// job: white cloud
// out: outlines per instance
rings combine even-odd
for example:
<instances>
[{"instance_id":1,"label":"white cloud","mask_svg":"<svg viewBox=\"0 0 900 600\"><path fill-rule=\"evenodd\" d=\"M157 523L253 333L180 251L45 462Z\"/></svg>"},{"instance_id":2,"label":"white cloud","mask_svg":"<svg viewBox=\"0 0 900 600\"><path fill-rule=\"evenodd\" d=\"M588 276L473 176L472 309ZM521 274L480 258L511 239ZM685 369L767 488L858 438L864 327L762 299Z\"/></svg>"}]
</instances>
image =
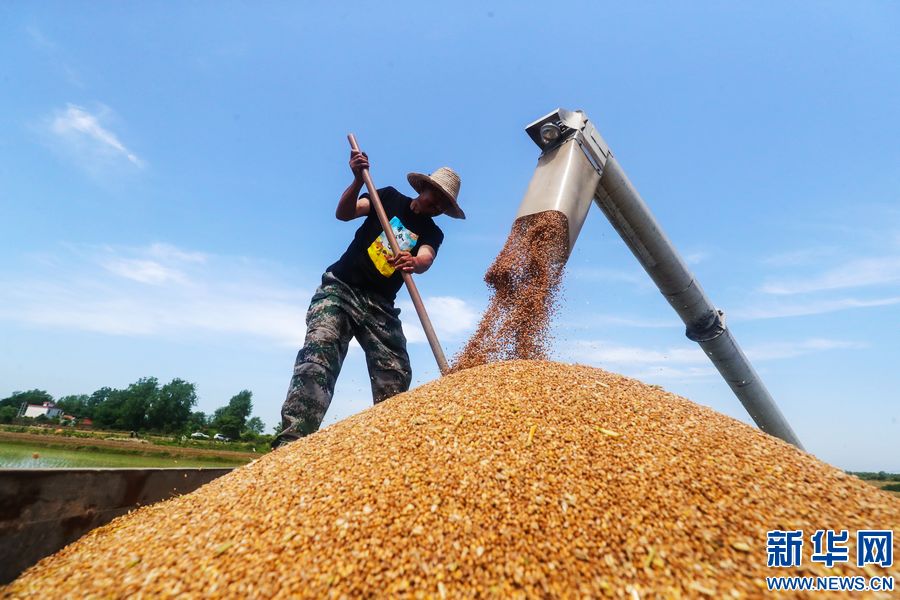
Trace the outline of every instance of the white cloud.
<instances>
[{"instance_id":1,"label":"white cloud","mask_svg":"<svg viewBox=\"0 0 900 600\"><path fill-rule=\"evenodd\" d=\"M229 257L184 250L165 243L138 248L106 247L70 247L68 253L47 260L44 253L34 266L37 275L27 280L0 282L0 318L36 326L96 332L113 335L137 335L163 337L170 339L190 339L211 334L234 335L296 348L303 344L306 329L305 316L313 289L286 286L281 281L298 278L296 273L285 274L278 265L241 257ZM451 339L473 329L480 314L460 299L452 297L424 298L438 335ZM426 342L412 306L407 303L403 317L410 344Z\"/></svg>"},{"instance_id":2,"label":"white cloud","mask_svg":"<svg viewBox=\"0 0 900 600\"><path fill-rule=\"evenodd\" d=\"M119 140L115 134L101 126L97 117L89 113L84 109L75 105L69 104L65 111L58 112L53 120L51 125L53 132L62 137L68 137L74 135L82 135L92 139L99 144L115 151L123 155L133 164L139 167L143 167L143 161L125 147Z\"/></svg>"},{"instance_id":3,"label":"white cloud","mask_svg":"<svg viewBox=\"0 0 900 600\"><path fill-rule=\"evenodd\" d=\"M781 360L824 351L861 349L866 348L866 344L856 342L815 338L797 342L775 342L755 345L747 348L746 353L749 359L754 361Z\"/></svg>"},{"instance_id":4,"label":"white cloud","mask_svg":"<svg viewBox=\"0 0 900 600\"><path fill-rule=\"evenodd\" d=\"M657 349L652 349L644 347L619 345L614 343L599 340L574 342L571 348L578 359L600 364L623 365L631 366L646 365L658 363L683 364L699 364L708 360L702 350L697 347Z\"/></svg>"},{"instance_id":5,"label":"white cloud","mask_svg":"<svg viewBox=\"0 0 900 600\"><path fill-rule=\"evenodd\" d=\"M685 254L683 257L685 261L688 265L694 265L702 263L710 258L710 253L705 251L696 251Z\"/></svg>"},{"instance_id":6,"label":"white cloud","mask_svg":"<svg viewBox=\"0 0 900 600\"><path fill-rule=\"evenodd\" d=\"M179 271L165 266L153 260L137 259L123 259L119 258L103 262L102 266L109 271L122 277L143 283L155 285L160 285L169 282L177 282L182 283L186 281L185 275Z\"/></svg>"},{"instance_id":7,"label":"white cloud","mask_svg":"<svg viewBox=\"0 0 900 600\"><path fill-rule=\"evenodd\" d=\"M827 257L835 255L836 249L827 247L811 247L777 254L767 257L762 260L763 264L776 267L788 267L803 266L818 262Z\"/></svg>"},{"instance_id":8,"label":"white cloud","mask_svg":"<svg viewBox=\"0 0 900 600\"><path fill-rule=\"evenodd\" d=\"M651 382L656 381L681 381L709 379L718 376L718 372L711 363L707 366L696 366L674 367L666 365L656 365L651 367L640 369L628 374L642 381L647 381Z\"/></svg>"},{"instance_id":9,"label":"white cloud","mask_svg":"<svg viewBox=\"0 0 900 600\"><path fill-rule=\"evenodd\" d=\"M146 163L122 143L117 135L101 124L102 117L110 111L105 107L96 115L77 105L68 104L66 108L55 111L46 121L46 129L59 149L65 152L80 165L95 175L104 168L122 160L139 169L143 169Z\"/></svg>"},{"instance_id":10,"label":"white cloud","mask_svg":"<svg viewBox=\"0 0 900 600\"><path fill-rule=\"evenodd\" d=\"M625 316L606 314L575 315L571 318L563 318L557 325L557 329L576 330L598 326L617 326L648 329L677 328L683 329L684 325L677 317L666 319L635 316Z\"/></svg>"},{"instance_id":11,"label":"white cloud","mask_svg":"<svg viewBox=\"0 0 900 600\"><path fill-rule=\"evenodd\" d=\"M737 320L751 320L816 315L852 309L886 306L900 304L900 297L885 297L866 300L851 298L797 302L764 303L749 307L741 308L728 312L728 316Z\"/></svg>"},{"instance_id":12,"label":"white cloud","mask_svg":"<svg viewBox=\"0 0 900 600\"><path fill-rule=\"evenodd\" d=\"M647 381L665 381L704 379L712 376L717 372L699 346L671 347L661 349L619 344L604 340L578 341L567 344L566 354L562 359L595 366Z\"/></svg>"},{"instance_id":13,"label":"white cloud","mask_svg":"<svg viewBox=\"0 0 900 600\"><path fill-rule=\"evenodd\" d=\"M816 276L805 278L796 277L766 282L760 290L766 293L777 295L787 295L888 284L900 282L900 256L884 256L853 260Z\"/></svg>"},{"instance_id":14,"label":"white cloud","mask_svg":"<svg viewBox=\"0 0 900 600\"><path fill-rule=\"evenodd\" d=\"M639 268L631 270L621 270L602 267L593 267L571 266L566 269L567 277L579 280L589 281L619 283L627 283L642 288L654 288L653 282L645 272Z\"/></svg>"},{"instance_id":15,"label":"white cloud","mask_svg":"<svg viewBox=\"0 0 900 600\"><path fill-rule=\"evenodd\" d=\"M152 243L147 250L148 254L156 258L164 260L172 260L184 262L201 263L206 262L208 255L200 252L187 252L169 244L161 243Z\"/></svg>"},{"instance_id":16,"label":"white cloud","mask_svg":"<svg viewBox=\"0 0 900 600\"><path fill-rule=\"evenodd\" d=\"M677 347L673 346L663 348L623 345L604 340L573 342L569 344L567 354L563 359L597 366L643 379L696 379L715 375L717 371L699 345ZM865 348L864 344L857 342L817 338L797 341L773 342L746 347L745 351L751 362L786 359L819 352L834 350L851 350Z\"/></svg>"},{"instance_id":17,"label":"white cloud","mask_svg":"<svg viewBox=\"0 0 900 600\"><path fill-rule=\"evenodd\" d=\"M110 257L99 261L101 265L110 272L122 277L150 285L162 285L168 283L188 284L189 280L182 267L194 264L202 264L207 261L208 255L198 252L186 252L171 245L160 243L154 243L141 251L147 258L125 258L117 255L117 250L110 248L106 248L106 253Z\"/></svg>"},{"instance_id":18,"label":"white cloud","mask_svg":"<svg viewBox=\"0 0 900 600\"><path fill-rule=\"evenodd\" d=\"M445 296L423 297L423 303L439 340L457 340L474 331L480 317L481 313L460 298ZM409 343L423 343L427 340L412 302L408 300L400 300L396 303L404 313L403 322L404 333Z\"/></svg>"},{"instance_id":19,"label":"white cloud","mask_svg":"<svg viewBox=\"0 0 900 600\"><path fill-rule=\"evenodd\" d=\"M115 335L142 335L184 338L212 333L235 334L270 340L280 344L296 346L302 343L305 332L305 313L312 291L279 285L275 267L266 274L267 265L249 259L217 256L185 251L170 245L155 244L139 248L103 247L70 247L68 253L57 256L55 261L43 261L36 266L37 275L22 281L5 281L0 288L0 318L42 326L96 332Z\"/></svg>"}]
</instances>

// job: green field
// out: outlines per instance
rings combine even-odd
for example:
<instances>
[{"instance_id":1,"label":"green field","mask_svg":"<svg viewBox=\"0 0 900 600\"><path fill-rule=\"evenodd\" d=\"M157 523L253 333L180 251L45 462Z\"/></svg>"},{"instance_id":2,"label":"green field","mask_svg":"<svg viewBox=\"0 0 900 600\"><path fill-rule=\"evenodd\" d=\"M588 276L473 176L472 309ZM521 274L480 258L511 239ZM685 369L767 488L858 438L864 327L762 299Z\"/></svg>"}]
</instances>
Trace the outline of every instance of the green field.
<instances>
[{"instance_id":1,"label":"green field","mask_svg":"<svg viewBox=\"0 0 900 600\"><path fill-rule=\"evenodd\" d=\"M867 483L869 483L880 489L885 487L889 485L896 485L899 483L896 481L881 481L867 480ZM893 495L900 498L900 491L884 490L885 492Z\"/></svg>"},{"instance_id":2,"label":"green field","mask_svg":"<svg viewBox=\"0 0 900 600\"><path fill-rule=\"evenodd\" d=\"M0 468L7 469L56 468L111 468L196 467L231 467L245 464L247 460L237 460L219 457L180 456L176 457L164 455L122 452L92 448L76 449L7 442L0 442Z\"/></svg>"}]
</instances>

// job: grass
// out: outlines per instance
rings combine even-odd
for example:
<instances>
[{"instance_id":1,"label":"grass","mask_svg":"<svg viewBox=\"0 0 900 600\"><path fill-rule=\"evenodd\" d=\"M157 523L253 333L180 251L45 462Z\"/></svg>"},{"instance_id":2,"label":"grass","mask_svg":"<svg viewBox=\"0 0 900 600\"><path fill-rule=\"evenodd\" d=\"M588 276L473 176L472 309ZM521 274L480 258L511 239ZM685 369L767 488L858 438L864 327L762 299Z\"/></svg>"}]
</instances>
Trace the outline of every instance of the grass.
<instances>
[{"instance_id":1,"label":"grass","mask_svg":"<svg viewBox=\"0 0 900 600\"><path fill-rule=\"evenodd\" d=\"M239 466L249 461L245 458L225 458L218 456L178 456L165 453L134 451L105 448L87 445L83 446L48 446L25 442L2 440L0 444L0 468L15 469L56 468L123 468L187 467L191 468L232 467Z\"/></svg>"},{"instance_id":2,"label":"grass","mask_svg":"<svg viewBox=\"0 0 900 600\"><path fill-rule=\"evenodd\" d=\"M219 442L211 440L198 440L179 434L166 435L150 433L140 433L137 438L158 447L207 449L214 451L223 451L263 453L269 451L272 436L263 435L254 441ZM77 429L68 426L50 425L42 426L12 425L2 424L0 428L0 432L21 433L83 439L87 441L94 439L133 441L128 432L113 430Z\"/></svg>"},{"instance_id":3,"label":"grass","mask_svg":"<svg viewBox=\"0 0 900 600\"><path fill-rule=\"evenodd\" d=\"M878 472L857 472L847 471L848 474L853 475L882 490L899 498L900 496L900 473Z\"/></svg>"},{"instance_id":4,"label":"grass","mask_svg":"<svg viewBox=\"0 0 900 600\"><path fill-rule=\"evenodd\" d=\"M49 433L41 435L31 432L8 432L0 432L0 468L60 468L133 466L138 468L145 467L204 467L237 466L248 463L268 451L268 445L262 446L260 452L240 452L210 444L205 447L154 444L148 441L122 437L114 438L94 436L67 436ZM32 461L32 454L39 456Z\"/></svg>"},{"instance_id":5,"label":"grass","mask_svg":"<svg viewBox=\"0 0 900 600\"><path fill-rule=\"evenodd\" d=\"M47 445L36 446L29 441L3 438L0 443L4 445L25 447L40 452L44 451L48 448L66 449L73 452L91 452L101 454L110 454L165 458L179 458L184 457L174 448L170 450L150 444L132 448L106 447L93 444L88 439L82 444L75 444L57 445L53 444L53 440L49 440ZM195 454L191 456L192 460L218 462L222 462L221 456L217 454ZM244 460L239 458L232 460L225 459L232 465L248 463L250 459Z\"/></svg>"},{"instance_id":6,"label":"grass","mask_svg":"<svg viewBox=\"0 0 900 600\"><path fill-rule=\"evenodd\" d=\"M896 497L900 498L900 484L888 480L884 481L874 480L864 480L869 484L880 489L886 493L893 495Z\"/></svg>"}]
</instances>

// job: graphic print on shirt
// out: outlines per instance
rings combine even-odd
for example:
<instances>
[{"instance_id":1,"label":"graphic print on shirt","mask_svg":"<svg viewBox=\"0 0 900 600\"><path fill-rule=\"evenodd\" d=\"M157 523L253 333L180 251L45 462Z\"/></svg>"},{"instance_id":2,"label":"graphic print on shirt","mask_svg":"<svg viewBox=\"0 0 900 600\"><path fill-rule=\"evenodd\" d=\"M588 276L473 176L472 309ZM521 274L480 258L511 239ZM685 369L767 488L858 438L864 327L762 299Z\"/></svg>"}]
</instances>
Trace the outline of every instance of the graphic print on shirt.
<instances>
[{"instance_id":1,"label":"graphic print on shirt","mask_svg":"<svg viewBox=\"0 0 900 600\"><path fill-rule=\"evenodd\" d=\"M382 230L382 232L367 249L368 254L378 271L386 277L390 277L394 273L395 269L387 262L387 258L393 255L385 234ZM390 221L391 227L396 240L401 251L409 251L415 247L419 236L405 227L398 217L394 216Z\"/></svg>"}]
</instances>

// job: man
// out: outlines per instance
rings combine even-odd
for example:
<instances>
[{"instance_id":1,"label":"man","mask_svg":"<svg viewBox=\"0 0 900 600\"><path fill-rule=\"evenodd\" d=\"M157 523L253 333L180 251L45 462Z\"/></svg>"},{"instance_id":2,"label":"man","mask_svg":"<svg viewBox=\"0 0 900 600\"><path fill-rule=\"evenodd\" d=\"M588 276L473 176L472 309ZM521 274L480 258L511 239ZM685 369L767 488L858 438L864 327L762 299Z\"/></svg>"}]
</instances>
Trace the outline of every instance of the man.
<instances>
[{"instance_id":1,"label":"man","mask_svg":"<svg viewBox=\"0 0 900 600\"><path fill-rule=\"evenodd\" d=\"M432 218L442 214L461 219L466 217L456 201L461 181L453 170L443 167L429 175L410 173L407 180L419 195L415 198L407 197L392 187L379 189L378 193L401 252L393 254L367 193L359 194L363 185L362 171L369 168L367 155L353 150L349 164L354 178L337 203L336 217L343 222L365 217L348 248L338 261L328 267L308 309L305 345L298 353L287 397L282 409L282 429L272 446L277 447L317 431L331 402L336 381L351 339L355 337L364 350L375 404L407 390L411 382L411 369L398 309L394 307L394 299L403 282L401 272L422 274L432 266L444 236Z\"/></svg>"}]
</instances>

